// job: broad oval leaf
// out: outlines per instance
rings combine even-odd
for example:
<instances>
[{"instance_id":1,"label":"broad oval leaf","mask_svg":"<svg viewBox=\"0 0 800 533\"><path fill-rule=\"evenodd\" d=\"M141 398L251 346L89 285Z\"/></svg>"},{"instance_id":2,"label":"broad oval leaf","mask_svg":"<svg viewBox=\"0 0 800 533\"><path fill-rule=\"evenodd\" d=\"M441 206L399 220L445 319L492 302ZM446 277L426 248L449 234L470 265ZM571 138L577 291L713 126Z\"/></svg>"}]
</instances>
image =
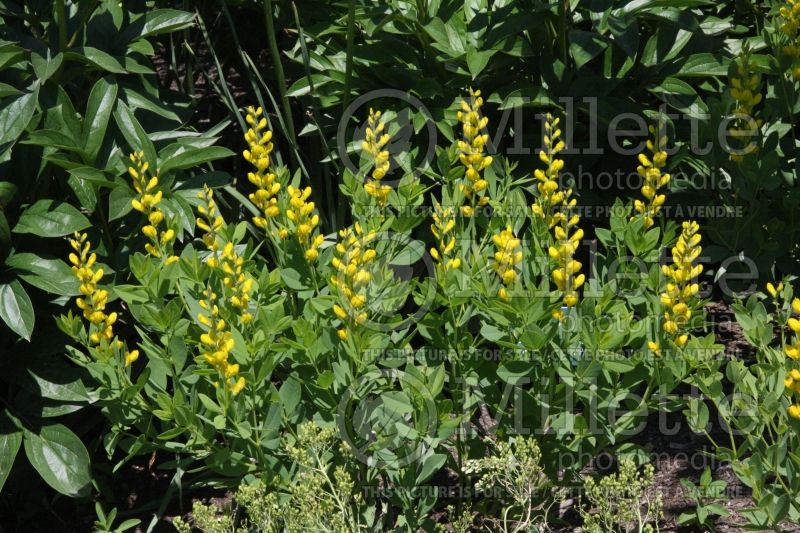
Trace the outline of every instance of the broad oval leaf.
<instances>
[{"instance_id":1,"label":"broad oval leaf","mask_svg":"<svg viewBox=\"0 0 800 533\"><path fill-rule=\"evenodd\" d=\"M138 37L143 37L172 32L181 29L189 27L194 24L194 14L188 12L172 9L158 9L150 12L146 15L144 24Z\"/></svg>"},{"instance_id":2,"label":"broad oval leaf","mask_svg":"<svg viewBox=\"0 0 800 533\"><path fill-rule=\"evenodd\" d=\"M89 160L94 161L98 154L105 138L107 126L117 99L117 84L109 82L104 78L96 82L89 96L83 127L84 152Z\"/></svg>"},{"instance_id":3,"label":"broad oval leaf","mask_svg":"<svg viewBox=\"0 0 800 533\"><path fill-rule=\"evenodd\" d=\"M62 494L72 497L80 497L85 496L89 493L91 486L90 461L89 455L85 447L78 437L68 428L60 424L41 426L38 433L25 429L24 434L24 446L27 457L36 470L51 487Z\"/></svg>"},{"instance_id":4,"label":"broad oval leaf","mask_svg":"<svg viewBox=\"0 0 800 533\"><path fill-rule=\"evenodd\" d=\"M11 420L8 416L7 412L0 412L0 493L4 484L7 479L12 467L17 454L22 443L22 433Z\"/></svg>"},{"instance_id":5,"label":"broad oval leaf","mask_svg":"<svg viewBox=\"0 0 800 533\"><path fill-rule=\"evenodd\" d=\"M6 259L6 265L11 267L18 272L19 277L28 283L44 291L61 296L74 296L79 294L79 283L73 274L70 268L63 260L55 258L47 258L31 253L18 253Z\"/></svg>"},{"instance_id":6,"label":"broad oval leaf","mask_svg":"<svg viewBox=\"0 0 800 533\"><path fill-rule=\"evenodd\" d=\"M35 111L39 89L37 85L33 92L27 93L14 99L10 104L4 105L0 113L0 145L15 141L28 125Z\"/></svg>"},{"instance_id":7,"label":"broad oval leaf","mask_svg":"<svg viewBox=\"0 0 800 533\"><path fill-rule=\"evenodd\" d=\"M40 200L24 211L13 231L17 233L28 233L43 237L60 237L86 228L91 225L90 221L72 205L51 200Z\"/></svg>"},{"instance_id":8,"label":"broad oval leaf","mask_svg":"<svg viewBox=\"0 0 800 533\"><path fill-rule=\"evenodd\" d=\"M9 283L0 285L0 318L17 334L29 341L34 327L34 311L29 297L24 289L18 280L14 280Z\"/></svg>"}]
</instances>

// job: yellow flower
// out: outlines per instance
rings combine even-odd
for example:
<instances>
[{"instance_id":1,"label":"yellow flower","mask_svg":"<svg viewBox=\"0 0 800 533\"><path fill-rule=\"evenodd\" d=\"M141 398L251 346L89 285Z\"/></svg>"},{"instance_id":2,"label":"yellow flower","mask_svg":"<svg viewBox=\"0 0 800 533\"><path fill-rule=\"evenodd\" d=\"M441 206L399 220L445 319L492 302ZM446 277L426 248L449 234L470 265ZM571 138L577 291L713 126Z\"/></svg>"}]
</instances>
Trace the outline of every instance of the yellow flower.
<instances>
[{"instance_id":1,"label":"yellow flower","mask_svg":"<svg viewBox=\"0 0 800 533\"><path fill-rule=\"evenodd\" d=\"M210 253L207 263L212 269L217 269L221 272L222 282L228 296L228 300L237 311L242 325L251 322L253 317L249 310L250 294L253 288L254 280L244 269L244 259L236 251L233 242L224 242L219 235L218 231L226 226L222 216L218 214L217 206L210 188L205 185L203 191L197 195L204 202L197 208L200 215L197 219L197 226L206 231L202 239ZM220 252L220 243L222 247Z\"/></svg>"},{"instance_id":2,"label":"yellow flower","mask_svg":"<svg viewBox=\"0 0 800 533\"><path fill-rule=\"evenodd\" d=\"M246 384L245 378L243 377L239 377L236 381L231 387L231 391L234 396L238 395L244 388Z\"/></svg>"},{"instance_id":3,"label":"yellow flower","mask_svg":"<svg viewBox=\"0 0 800 533\"><path fill-rule=\"evenodd\" d=\"M797 66L800 61L800 1L796 0L787 0L785 5L780 8L779 12L781 19L780 31L789 42L783 48L783 52L793 59L792 75L797 79L800 79L800 68Z\"/></svg>"},{"instance_id":4,"label":"yellow flower","mask_svg":"<svg viewBox=\"0 0 800 533\"><path fill-rule=\"evenodd\" d=\"M286 218L294 224L293 233L302 249L306 260L313 263L319 256L319 247L324 241L324 236L318 233L319 216L315 209L315 203L307 201L313 191L309 186L301 190L290 185L288 188L289 206L286 210Z\"/></svg>"},{"instance_id":5,"label":"yellow flower","mask_svg":"<svg viewBox=\"0 0 800 533\"><path fill-rule=\"evenodd\" d=\"M649 130L652 136L646 143L647 148L650 153L650 157L644 153L639 154L639 165L636 170L643 181L641 192L644 200L635 199L634 208L638 216L643 217L645 229L654 226L654 220L666 198L665 194L658 194L658 191L669 183L671 176L661 172L667 161L667 154L663 149L667 142L667 137L650 125Z\"/></svg>"},{"instance_id":6,"label":"yellow flower","mask_svg":"<svg viewBox=\"0 0 800 533\"><path fill-rule=\"evenodd\" d=\"M800 360L800 339L797 334L800 334L800 320L793 317L790 317L787 321L787 326L791 329L795 336L793 342L788 343L784 348L784 351L788 357L794 360ZM791 305L793 313L800 314L800 298L793 298Z\"/></svg>"},{"instance_id":7,"label":"yellow flower","mask_svg":"<svg viewBox=\"0 0 800 533\"><path fill-rule=\"evenodd\" d=\"M173 264L178 258L172 254L172 242L175 237L175 230L168 228L159 232L159 227L165 219L163 212L157 207L163 197L162 191L156 189L159 183L159 178L149 172L150 166L148 162L144 160L144 151L138 151L129 155L132 165L127 169L137 194L135 198L131 200L132 207L143 214L149 223L142 228L142 233L151 242L145 243L145 249L151 256L164 259L166 264Z\"/></svg>"},{"instance_id":8,"label":"yellow flower","mask_svg":"<svg viewBox=\"0 0 800 533\"><path fill-rule=\"evenodd\" d=\"M732 119L728 132L734 153L731 154L731 160L738 162L743 161L744 157L758 152L758 146L756 139L763 121L755 119L756 108L762 101L760 74L753 70L750 60L750 49L745 46L736 62L730 80L730 93L735 103Z\"/></svg>"},{"instance_id":9,"label":"yellow flower","mask_svg":"<svg viewBox=\"0 0 800 533\"><path fill-rule=\"evenodd\" d=\"M137 350L133 350L131 351L126 353L125 358L125 366L129 366L139 358L139 351Z\"/></svg>"},{"instance_id":10,"label":"yellow flower","mask_svg":"<svg viewBox=\"0 0 800 533\"><path fill-rule=\"evenodd\" d=\"M454 209L450 207L445 208L435 201L431 231L437 242L437 246L430 249L430 253L437 265L437 269L445 273L450 270L457 269L461 266L461 259L455 256L456 239L453 233L456 225Z\"/></svg>"},{"instance_id":11,"label":"yellow flower","mask_svg":"<svg viewBox=\"0 0 800 533\"><path fill-rule=\"evenodd\" d=\"M512 284L516 281L517 277L516 265L522 261L523 255L520 239L514 233L511 226L507 225L505 229L493 236L492 240L496 249L493 268L500 279L503 286L498 293L499 298L506 300L509 299L506 287Z\"/></svg>"},{"instance_id":12,"label":"yellow flower","mask_svg":"<svg viewBox=\"0 0 800 533\"><path fill-rule=\"evenodd\" d=\"M253 224L266 231L269 220L277 216L280 212L276 195L281 190L281 185L276 176L271 170L271 159L270 155L273 150L272 133L268 128L267 120L263 115L263 111L261 107L255 108L251 106L247 108L246 121L250 127L245 134L244 138L249 148L243 151L243 156L255 169L248 173L248 180L257 188L254 192L249 194L249 198L262 214L253 218Z\"/></svg>"},{"instance_id":13,"label":"yellow flower","mask_svg":"<svg viewBox=\"0 0 800 533\"><path fill-rule=\"evenodd\" d=\"M661 349L659 343L658 343L654 341L648 341L647 343L648 349L658 355L662 354L661 353Z\"/></svg>"},{"instance_id":14,"label":"yellow flower","mask_svg":"<svg viewBox=\"0 0 800 533\"><path fill-rule=\"evenodd\" d=\"M697 222L692 221L682 223L682 232L672 250L673 265L662 265L662 272L667 279L665 290L660 294L660 299L664 312L664 321L661 326L665 332L673 336L673 340L679 347L685 345L689 337L683 333L692 315L692 307L694 306L699 287L695 280L703 271L702 264L693 264L703 250L700 244L701 239Z\"/></svg>"},{"instance_id":15,"label":"yellow flower","mask_svg":"<svg viewBox=\"0 0 800 533\"><path fill-rule=\"evenodd\" d=\"M372 231L368 232L364 231L360 223L356 222L353 227L340 230L339 235L340 239L336 246L335 254L330 263L336 272L330 280L339 297L339 301L345 305L337 304L333 306L334 313L344 326L336 332L342 341L348 339L348 332L365 322L367 318L367 312L362 310L368 300L368 290L372 275L371 267L378 254L371 246L371 242L376 239L376 233Z\"/></svg>"},{"instance_id":16,"label":"yellow flower","mask_svg":"<svg viewBox=\"0 0 800 533\"><path fill-rule=\"evenodd\" d=\"M483 102L480 91L469 88L469 99L462 99L457 117L462 126L462 139L457 142L460 155L460 161L465 168L465 179L458 185L469 205L461 206L462 216L473 217L475 206L485 206L489 201L487 193L488 182L483 178L482 171L492 164L492 157L484 154L485 146L490 136L484 132L488 124L488 118L481 116L480 112Z\"/></svg>"},{"instance_id":17,"label":"yellow flower","mask_svg":"<svg viewBox=\"0 0 800 533\"><path fill-rule=\"evenodd\" d=\"M789 406L788 410L788 414L793 418L800 420L800 404L793 404Z\"/></svg>"},{"instance_id":18,"label":"yellow flower","mask_svg":"<svg viewBox=\"0 0 800 533\"><path fill-rule=\"evenodd\" d=\"M779 293L781 293L783 289L783 283L781 282L776 286L778 287L774 286L771 282L766 283L766 288L768 292L772 297L773 298L777 298Z\"/></svg>"},{"instance_id":19,"label":"yellow flower","mask_svg":"<svg viewBox=\"0 0 800 533\"><path fill-rule=\"evenodd\" d=\"M82 312L83 317L89 324L89 341L92 346L96 346L100 353L106 353L115 348L122 349L122 343L114 336L113 327L117 319L117 312L106 313L106 307L108 300L108 291L99 288L99 284L104 275L103 269L95 267L97 257L95 253L91 253L91 244L88 240L87 234L75 232L69 240L70 245L74 252L70 253L68 257L74 275L80 283L79 289L81 294L76 300L76 305Z\"/></svg>"},{"instance_id":20,"label":"yellow flower","mask_svg":"<svg viewBox=\"0 0 800 533\"><path fill-rule=\"evenodd\" d=\"M540 151L539 156L540 161L547 165L547 169L536 169L533 174L537 181L536 189L537 193L535 202L532 207L534 216L544 218L550 228L565 221L567 211L576 205L577 201L571 198L573 189L562 189L559 182L560 173L564 166L564 161L556 157L558 153L565 149L565 143L560 139L562 132L558 127L560 120L547 113L545 125L544 150Z\"/></svg>"},{"instance_id":21,"label":"yellow flower","mask_svg":"<svg viewBox=\"0 0 800 533\"><path fill-rule=\"evenodd\" d=\"M368 119L368 126L366 130L365 139L362 143L362 150L370 156L373 170L371 176L365 181L364 188L369 195L376 199L379 205L385 205L392 188L379 182L387 173L390 167L390 152L384 149L392 137L385 132L385 123L380 120L382 112L371 109Z\"/></svg>"},{"instance_id":22,"label":"yellow flower","mask_svg":"<svg viewBox=\"0 0 800 533\"><path fill-rule=\"evenodd\" d=\"M204 311L198 315L198 322L204 326L204 332L200 337L200 351L205 361L217 370L219 376L234 395L238 394L245 386L244 378L238 377L239 365L234 363L229 363L229 356L235 345L233 335L226 323L219 315L219 308L216 302L218 297L208 286L203 293L204 297L200 304Z\"/></svg>"}]
</instances>

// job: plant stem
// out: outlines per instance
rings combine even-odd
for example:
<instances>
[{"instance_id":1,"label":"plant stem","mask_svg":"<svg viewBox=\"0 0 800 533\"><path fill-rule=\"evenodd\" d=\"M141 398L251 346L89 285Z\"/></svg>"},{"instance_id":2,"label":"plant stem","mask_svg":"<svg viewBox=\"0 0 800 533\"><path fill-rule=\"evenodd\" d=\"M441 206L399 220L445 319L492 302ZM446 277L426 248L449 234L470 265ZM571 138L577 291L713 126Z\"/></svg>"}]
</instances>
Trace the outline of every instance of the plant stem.
<instances>
[{"instance_id":1,"label":"plant stem","mask_svg":"<svg viewBox=\"0 0 800 533\"><path fill-rule=\"evenodd\" d=\"M67 43L67 25L65 4L64 0L56 0L54 7L56 12L59 41L59 51L65 51Z\"/></svg>"},{"instance_id":2,"label":"plant stem","mask_svg":"<svg viewBox=\"0 0 800 533\"><path fill-rule=\"evenodd\" d=\"M282 65L275 32L273 17L273 9L272 0L264 0L267 34L271 56L274 66L278 88L283 108L285 128L285 133L293 148L297 147L291 107L288 97L284 72Z\"/></svg>"},{"instance_id":3,"label":"plant stem","mask_svg":"<svg viewBox=\"0 0 800 533\"><path fill-rule=\"evenodd\" d=\"M353 62L353 49L355 33L355 0L349 0L348 5L347 31L346 38L346 58L344 90L342 101L342 109L345 110L349 104L352 80Z\"/></svg>"},{"instance_id":4,"label":"plant stem","mask_svg":"<svg viewBox=\"0 0 800 533\"><path fill-rule=\"evenodd\" d=\"M562 0L559 4L559 45L560 59L566 66L567 60L567 19L569 12L569 0Z\"/></svg>"}]
</instances>

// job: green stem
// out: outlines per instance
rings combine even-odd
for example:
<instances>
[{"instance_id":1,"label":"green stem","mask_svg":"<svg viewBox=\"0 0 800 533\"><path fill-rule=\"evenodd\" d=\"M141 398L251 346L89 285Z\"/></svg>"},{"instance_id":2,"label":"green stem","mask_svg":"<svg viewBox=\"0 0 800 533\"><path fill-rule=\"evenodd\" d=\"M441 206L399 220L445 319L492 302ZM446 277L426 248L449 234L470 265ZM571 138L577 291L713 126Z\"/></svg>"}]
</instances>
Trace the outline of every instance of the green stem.
<instances>
[{"instance_id":1,"label":"green stem","mask_svg":"<svg viewBox=\"0 0 800 533\"><path fill-rule=\"evenodd\" d=\"M567 61L567 19L569 11L569 0L561 0L559 3L559 49L561 61L566 65Z\"/></svg>"},{"instance_id":2,"label":"green stem","mask_svg":"<svg viewBox=\"0 0 800 533\"><path fill-rule=\"evenodd\" d=\"M355 32L355 0L349 0L348 5L347 31L346 38L346 60L344 89L342 103L342 109L345 110L349 104L352 80L353 62L353 51Z\"/></svg>"},{"instance_id":3,"label":"green stem","mask_svg":"<svg viewBox=\"0 0 800 533\"><path fill-rule=\"evenodd\" d=\"M273 9L272 0L264 0L267 34L271 57L274 65L278 88L283 108L284 116L285 120L286 134L293 148L297 146L291 108L287 93L285 76L280 57L280 52L278 48L273 18Z\"/></svg>"},{"instance_id":4,"label":"green stem","mask_svg":"<svg viewBox=\"0 0 800 533\"><path fill-rule=\"evenodd\" d=\"M64 51L66 50L67 42L67 24L65 3L64 0L56 0L54 8L55 8L57 21L59 41L59 50Z\"/></svg>"}]
</instances>

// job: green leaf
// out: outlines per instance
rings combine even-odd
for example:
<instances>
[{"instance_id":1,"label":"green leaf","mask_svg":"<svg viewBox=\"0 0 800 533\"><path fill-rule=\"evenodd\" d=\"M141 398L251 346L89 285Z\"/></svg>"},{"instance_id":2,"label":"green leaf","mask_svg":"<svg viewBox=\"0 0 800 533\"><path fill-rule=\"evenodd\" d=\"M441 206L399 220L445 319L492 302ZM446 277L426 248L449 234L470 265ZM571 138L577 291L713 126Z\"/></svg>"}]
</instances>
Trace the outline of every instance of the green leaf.
<instances>
[{"instance_id":1,"label":"green leaf","mask_svg":"<svg viewBox=\"0 0 800 533\"><path fill-rule=\"evenodd\" d=\"M569 32L570 48L571 53L575 61L576 68L580 68L604 51L608 44L604 38L596 33L574 30Z\"/></svg>"},{"instance_id":2,"label":"green leaf","mask_svg":"<svg viewBox=\"0 0 800 533\"><path fill-rule=\"evenodd\" d=\"M6 181L2 181L0 184L0 207L4 207L8 205L13 198L16 192L17 188L13 183Z\"/></svg>"},{"instance_id":3,"label":"green leaf","mask_svg":"<svg viewBox=\"0 0 800 533\"><path fill-rule=\"evenodd\" d=\"M19 253L7 258L6 264L18 272L20 278L34 286L47 292L61 296L74 296L79 294L79 283L73 274L69 266L63 260L55 258L47 258L31 253Z\"/></svg>"},{"instance_id":4,"label":"green leaf","mask_svg":"<svg viewBox=\"0 0 800 533\"><path fill-rule=\"evenodd\" d=\"M446 454L432 454L425 459L416 480L417 485L425 482L436 472L443 466L446 460Z\"/></svg>"},{"instance_id":5,"label":"green leaf","mask_svg":"<svg viewBox=\"0 0 800 533\"><path fill-rule=\"evenodd\" d=\"M54 57L50 57L50 52L48 49L46 58L34 53L31 54L31 63L35 73L40 82L43 83L53 75L57 71L61 64L63 59L63 54L59 53Z\"/></svg>"},{"instance_id":6,"label":"green leaf","mask_svg":"<svg viewBox=\"0 0 800 533\"><path fill-rule=\"evenodd\" d=\"M118 74L124 74L128 73L118 59L99 49L91 47L78 48L65 54L68 59L83 62L108 72Z\"/></svg>"},{"instance_id":7,"label":"green leaf","mask_svg":"<svg viewBox=\"0 0 800 533\"><path fill-rule=\"evenodd\" d=\"M89 455L85 447L78 437L68 428L60 424L40 426L38 433L24 429L24 446L27 457L36 470L51 487L62 494L72 497L81 497L89 494L91 487L90 460Z\"/></svg>"},{"instance_id":8,"label":"green leaf","mask_svg":"<svg viewBox=\"0 0 800 533\"><path fill-rule=\"evenodd\" d=\"M291 377L284 382L279 391L279 395L285 416L290 417L294 414L300 401L301 395L301 390L300 383L293 377Z\"/></svg>"},{"instance_id":9,"label":"green leaf","mask_svg":"<svg viewBox=\"0 0 800 533\"><path fill-rule=\"evenodd\" d=\"M491 50L478 51L474 48L470 48L467 53L466 56L467 65L470 73L474 80L481 73L488 63L495 51Z\"/></svg>"},{"instance_id":10,"label":"green leaf","mask_svg":"<svg viewBox=\"0 0 800 533\"><path fill-rule=\"evenodd\" d=\"M218 146L211 146L202 148L187 147L185 150L174 155L159 163L158 170L160 174L165 175L171 171L181 169L192 168L204 163L215 160L233 156L234 152L226 148Z\"/></svg>"},{"instance_id":11,"label":"green leaf","mask_svg":"<svg viewBox=\"0 0 800 533\"><path fill-rule=\"evenodd\" d=\"M698 53L690 56L681 66L679 71L673 75L676 77L699 77L726 76L728 71L728 62L721 56L710 53Z\"/></svg>"},{"instance_id":12,"label":"green leaf","mask_svg":"<svg viewBox=\"0 0 800 533\"><path fill-rule=\"evenodd\" d=\"M135 117L134 113L124 102L119 101L114 116L118 127L128 144L130 149L126 151L142 150L145 154L145 160L155 166L157 159L157 153L153 144L146 132Z\"/></svg>"},{"instance_id":13,"label":"green leaf","mask_svg":"<svg viewBox=\"0 0 800 533\"><path fill-rule=\"evenodd\" d=\"M6 373L7 377L40 400L44 399L63 402L86 404L90 399L81 379L81 375L79 369L66 363L60 354L48 355L36 354L26 357L24 361L16 361L8 363Z\"/></svg>"},{"instance_id":14,"label":"green leaf","mask_svg":"<svg viewBox=\"0 0 800 533\"><path fill-rule=\"evenodd\" d=\"M282 268L280 271L281 278L285 284L289 289L296 290L304 290L308 288L306 284L304 283L300 274L298 271L292 268Z\"/></svg>"},{"instance_id":15,"label":"green leaf","mask_svg":"<svg viewBox=\"0 0 800 533\"><path fill-rule=\"evenodd\" d=\"M12 467L17 454L22 443L22 431L20 431L9 417L5 410L0 413L0 492L2 492L3 485L7 479Z\"/></svg>"},{"instance_id":16,"label":"green leaf","mask_svg":"<svg viewBox=\"0 0 800 533\"><path fill-rule=\"evenodd\" d=\"M644 12L657 13L665 8L689 8L715 4L712 0L634 0L624 3L624 7L619 10L620 13L629 14Z\"/></svg>"},{"instance_id":17,"label":"green leaf","mask_svg":"<svg viewBox=\"0 0 800 533\"><path fill-rule=\"evenodd\" d=\"M88 228L92 223L72 205L51 200L40 200L31 206L23 212L13 230L16 233L28 233L43 237L58 237L70 234Z\"/></svg>"},{"instance_id":18,"label":"green leaf","mask_svg":"<svg viewBox=\"0 0 800 533\"><path fill-rule=\"evenodd\" d=\"M33 308L29 297L24 289L18 280L14 280L9 283L0 285L0 316L10 329L22 337L29 341L34 327L34 322L35 318Z\"/></svg>"},{"instance_id":19,"label":"green leaf","mask_svg":"<svg viewBox=\"0 0 800 533\"><path fill-rule=\"evenodd\" d=\"M95 160L105 138L106 129L117 99L117 84L109 82L105 77L96 82L89 96L83 128L83 145L87 158L91 161Z\"/></svg>"},{"instance_id":20,"label":"green leaf","mask_svg":"<svg viewBox=\"0 0 800 533\"><path fill-rule=\"evenodd\" d=\"M30 133L22 143L35 145L50 148L56 148L73 152L77 152L82 149L75 144L75 139L63 132L49 129L41 129Z\"/></svg>"},{"instance_id":21,"label":"green leaf","mask_svg":"<svg viewBox=\"0 0 800 533\"><path fill-rule=\"evenodd\" d=\"M530 362L526 361L507 361L500 364L496 372L498 376L502 381L510 384L514 384L522 380L521 384L528 382L527 379L532 373L532 366Z\"/></svg>"},{"instance_id":22,"label":"green leaf","mask_svg":"<svg viewBox=\"0 0 800 533\"><path fill-rule=\"evenodd\" d=\"M11 249L11 233L4 211L0 208L0 259L4 259Z\"/></svg>"},{"instance_id":23,"label":"green leaf","mask_svg":"<svg viewBox=\"0 0 800 533\"><path fill-rule=\"evenodd\" d=\"M144 25L139 35L140 38L171 32L181 29L188 28L194 24L194 15L188 12L171 9L158 9L149 12L146 16Z\"/></svg>"},{"instance_id":24,"label":"green leaf","mask_svg":"<svg viewBox=\"0 0 800 533\"><path fill-rule=\"evenodd\" d=\"M33 91L22 95L9 104L4 106L0 113L0 145L16 141L31 121L36 107L39 89L38 84Z\"/></svg>"},{"instance_id":25,"label":"green leaf","mask_svg":"<svg viewBox=\"0 0 800 533\"><path fill-rule=\"evenodd\" d=\"M107 176L102 170L93 167L85 166L69 169L68 173L72 176L83 181L98 184L98 185L113 186L113 182L110 181Z\"/></svg>"}]
</instances>

